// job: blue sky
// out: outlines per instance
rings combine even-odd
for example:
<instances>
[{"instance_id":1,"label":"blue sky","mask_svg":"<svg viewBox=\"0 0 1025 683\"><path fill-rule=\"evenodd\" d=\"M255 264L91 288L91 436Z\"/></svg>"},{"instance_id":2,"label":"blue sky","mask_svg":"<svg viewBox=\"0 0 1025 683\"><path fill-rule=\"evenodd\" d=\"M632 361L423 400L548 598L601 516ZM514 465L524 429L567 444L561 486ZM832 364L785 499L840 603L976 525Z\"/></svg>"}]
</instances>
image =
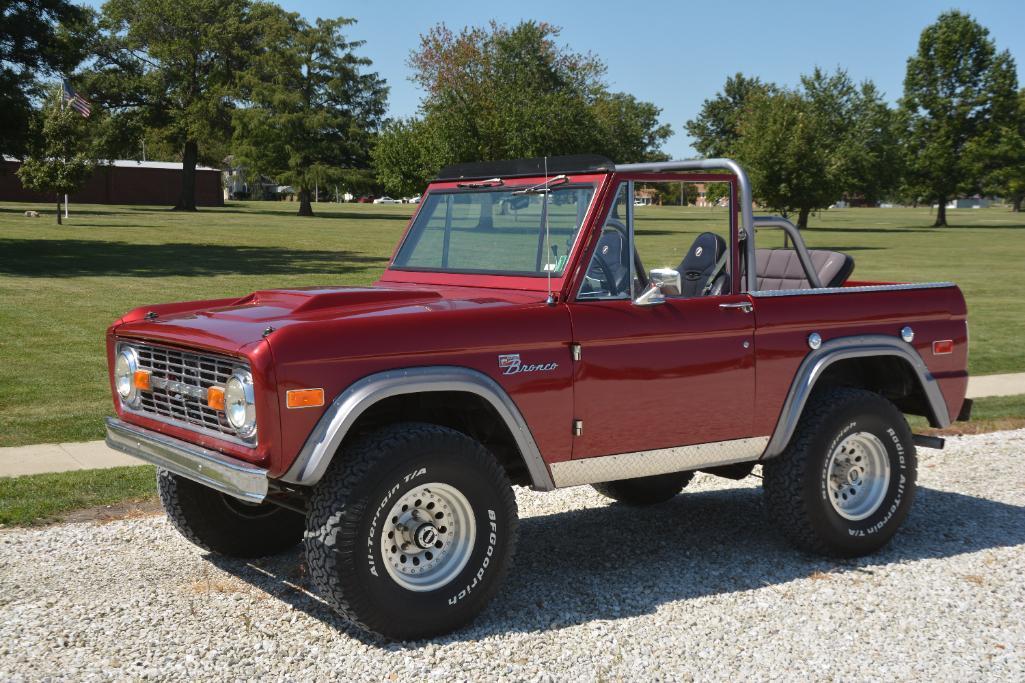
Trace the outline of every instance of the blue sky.
<instances>
[{"instance_id":1,"label":"blue sky","mask_svg":"<svg viewBox=\"0 0 1025 683\"><path fill-rule=\"evenodd\" d=\"M327 0L283 0L282 6L310 17L349 16L358 19L349 36L367 41L361 53L374 61L374 68L390 83L390 115L407 116L416 112L421 92L408 80L407 56L418 43L418 36L432 25L443 21L455 30L466 25L483 25L492 19L511 24L524 19L542 20L563 27L562 41L578 52L592 51L607 64L610 86L661 106L663 120L673 126L674 134L664 149L675 158L694 156L682 124L697 113L703 100L716 94L727 76L738 71L782 84L793 84L816 65L829 69L842 65L855 80L872 79L892 102L900 97L906 60L916 49L920 31L946 9L967 11L988 28L999 49L1009 49L1017 61L1019 80L1025 85L1025 0L951 3L919 0L806 1L783 0L754 2L575 2L555 0L500 3L487 1L405 2L382 0L356 3Z\"/></svg>"}]
</instances>

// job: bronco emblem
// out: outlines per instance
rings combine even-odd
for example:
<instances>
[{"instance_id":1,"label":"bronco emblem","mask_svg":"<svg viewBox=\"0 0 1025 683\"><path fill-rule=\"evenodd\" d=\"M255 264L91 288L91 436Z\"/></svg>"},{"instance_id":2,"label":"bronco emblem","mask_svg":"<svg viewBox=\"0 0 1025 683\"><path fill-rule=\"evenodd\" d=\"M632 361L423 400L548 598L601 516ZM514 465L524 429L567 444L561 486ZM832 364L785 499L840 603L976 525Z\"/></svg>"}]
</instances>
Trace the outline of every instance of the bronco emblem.
<instances>
[{"instance_id":1,"label":"bronco emblem","mask_svg":"<svg viewBox=\"0 0 1025 683\"><path fill-rule=\"evenodd\" d=\"M528 372L547 372L555 370L558 366L556 362L551 362L544 364L522 364L519 354L506 354L498 356L498 364L504 375L511 375Z\"/></svg>"}]
</instances>

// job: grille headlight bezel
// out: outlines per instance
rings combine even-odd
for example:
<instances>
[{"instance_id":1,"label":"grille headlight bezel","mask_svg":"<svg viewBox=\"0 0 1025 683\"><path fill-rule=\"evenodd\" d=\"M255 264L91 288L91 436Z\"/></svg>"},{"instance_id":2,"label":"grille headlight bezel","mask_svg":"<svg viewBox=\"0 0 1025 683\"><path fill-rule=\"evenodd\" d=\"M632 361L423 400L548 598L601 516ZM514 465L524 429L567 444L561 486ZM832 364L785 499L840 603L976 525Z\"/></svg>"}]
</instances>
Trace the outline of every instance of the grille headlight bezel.
<instances>
[{"instance_id":1,"label":"grille headlight bezel","mask_svg":"<svg viewBox=\"0 0 1025 683\"><path fill-rule=\"evenodd\" d=\"M120 346L115 360L114 377L116 390L123 404L135 408L140 404L141 398L139 392L134 383L134 376L139 367L139 359L136 350L130 346Z\"/></svg>"},{"instance_id":2,"label":"grille headlight bezel","mask_svg":"<svg viewBox=\"0 0 1025 683\"><path fill-rule=\"evenodd\" d=\"M115 401L119 401L121 410L150 419L177 426L248 448L257 448L255 393L252 373L246 361L238 357L150 342L119 339L115 347L113 376ZM227 407L209 405L209 392L215 388L225 392L231 378L236 378L235 391L242 396L242 407L234 412L235 422L229 419ZM150 387L143 387L136 380L139 371L150 373Z\"/></svg>"},{"instance_id":3,"label":"grille headlight bezel","mask_svg":"<svg viewBox=\"0 0 1025 683\"><path fill-rule=\"evenodd\" d=\"M255 396L252 375L250 371L239 368L234 371L226 383L224 389L224 414L230 426L235 429L241 438L250 439L255 435L257 426L256 421Z\"/></svg>"}]
</instances>

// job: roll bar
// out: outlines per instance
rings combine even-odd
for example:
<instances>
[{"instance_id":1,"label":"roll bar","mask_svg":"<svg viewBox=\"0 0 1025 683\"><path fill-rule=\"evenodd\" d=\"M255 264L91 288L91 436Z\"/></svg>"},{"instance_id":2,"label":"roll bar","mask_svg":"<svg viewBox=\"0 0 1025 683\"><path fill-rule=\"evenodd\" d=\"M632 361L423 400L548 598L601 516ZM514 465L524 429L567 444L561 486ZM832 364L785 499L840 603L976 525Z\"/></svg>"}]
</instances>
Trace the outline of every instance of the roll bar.
<instances>
[{"instance_id":1,"label":"roll bar","mask_svg":"<svg viewBox=\"0 0 1025 683\"><path fill-rule=\"evenodd\" d=\"M800 232L794 224L785 218L774 216L756 216L753 221L756 229L764 227L782 229L793 241L799 260L812 287L819 288L823 287L817 272L814 268Z\"/></svg>"},{"instance_id":2,"label":"roll bar","mask_svg":"<svg viewBox=\"0 0 1025 683\"><path fill-rule=\"evenodd\" d=\"M625 164L617 164L614 169L618 172L640 173L649 172L654 173L680 171L720 170L727 169L736 176L740 191L741 229L739 237L744 242L745 252L745 260L748 265L746 275L746 291L753 292L757 290L756 258L754 233L755 225L751 185L746 173L735 160L723 158L683 160L660 162Z\"/></svg>"}]
</instances>

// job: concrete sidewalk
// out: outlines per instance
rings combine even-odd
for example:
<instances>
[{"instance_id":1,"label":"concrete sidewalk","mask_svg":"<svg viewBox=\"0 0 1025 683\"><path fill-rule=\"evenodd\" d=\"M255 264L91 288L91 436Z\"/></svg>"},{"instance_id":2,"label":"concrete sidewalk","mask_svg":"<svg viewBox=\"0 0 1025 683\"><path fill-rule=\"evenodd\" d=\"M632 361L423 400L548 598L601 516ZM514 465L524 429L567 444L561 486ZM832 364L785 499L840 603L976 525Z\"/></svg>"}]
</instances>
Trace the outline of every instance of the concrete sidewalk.
<instances>
[{"instance_id":1,"label":"concrete sidewalk","mask_svg":"<svg viewBox=\"0 0 1025 683\"><path fill-rule=\"evenodd\" d=\"M979 398L1018 395L1025 394L1025 373L986 375L970 377L966 397L972 399Z\"/></svg>"},{"instance_id":2,"label":"concrete sidewalk","mask_svg":"<svg viewBox=\"0 0 1025 683\"><path fill-rule=\"evenodd\" d=\"M125 454L108 448L103 440L88 442L53 444L40 444L16 447L0 448L0 477L8 477L53 472L109 468L130 465L141 465L141 461Z\"/></svg>"},{"instance_id":3,"label":"concrete sidewalk","mask_svg":"<svg viewBox=\"0 0 1025 683\"><path fill-rule=\"evenodd\" d=\"M42 473L105 468L143 464L139 460L108 448L102 440L82 443L44 444L15 447L0 448L0 477L8 477ZM1015 374L989 375L970 378L967 394L968 398L1018 395L1025 394L1025 372Z\"/></svg>"}]
</instances>

